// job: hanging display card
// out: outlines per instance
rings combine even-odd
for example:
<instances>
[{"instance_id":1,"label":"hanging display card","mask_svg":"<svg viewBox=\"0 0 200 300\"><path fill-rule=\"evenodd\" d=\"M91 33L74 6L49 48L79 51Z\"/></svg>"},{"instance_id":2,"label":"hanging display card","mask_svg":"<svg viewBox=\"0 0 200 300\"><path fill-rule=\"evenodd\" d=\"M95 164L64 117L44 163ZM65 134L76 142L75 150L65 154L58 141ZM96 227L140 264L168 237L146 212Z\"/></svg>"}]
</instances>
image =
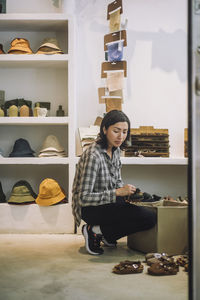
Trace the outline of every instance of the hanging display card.
<instances>
[{"instance_id":1,"label":"hanging display card","mask_svg":"<svg viewBox=\"0 0 200 300\"><path fill-rule=\"evenodd\" d=\"M106 103L106 112L108 112L112 110L122 110L122 103L121 99L117 98L107 98L105 99Z\"/></svg>"},{"instance_id":2,"label":"hanging display card","mask_svg":"<svg viewBox=\"0 0 200 300\"><path fill-rule=\"evenodd\" d=\"M124 72L124 77L127 77L127 62L125 61L118 61L114 62L104 62L102 63L101 74L101 78L105 78L107 77L107 73L113 71L118 71L123 70Z\"/></svg>"},{"instance_id":3,"label":"hanging display card","mask_svg":"<svg viewBox=\"0 0 200 300\"><path fill-rule=\"evenodd\" d=\"M123 41L123 45L124 47L127 46L127 39L126 30L122 30L120 31L115 32L105 35L104 38L104 51L107 51L107 44L112 42L119 41Z\"/></svg>"},{"instance_id":4,"label":"hanging display card","mask_svg":"<svg viewBox=\"0 0 200 300\"><path fill-rule=\"evenodd\" d=\"M123 13L122 0L116 0L112 2L108 5L107 12L107 20L111 19L110 18L110 14L114 13L115 11L120 10L120 14L122 14Z\"/></svg>"}]
</instances>

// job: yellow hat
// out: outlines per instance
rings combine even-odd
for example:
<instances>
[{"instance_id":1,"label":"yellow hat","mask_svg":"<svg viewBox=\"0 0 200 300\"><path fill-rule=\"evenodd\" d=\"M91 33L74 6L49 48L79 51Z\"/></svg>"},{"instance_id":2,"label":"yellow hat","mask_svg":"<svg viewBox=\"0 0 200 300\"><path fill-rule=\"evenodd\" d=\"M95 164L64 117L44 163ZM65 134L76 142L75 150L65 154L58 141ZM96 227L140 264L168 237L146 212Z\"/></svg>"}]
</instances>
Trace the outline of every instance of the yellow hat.
<instances>
[{"instance_id":1,"label":"yellow hat","mask_svg":"<svg viewBox=\"0 0 200 300\"><path fill-rule=\"evenodd\" d=\"M41 183L39 188L39 192L38 196L35 201L36 201L37 204L43 206L50 206L59 202L66 198L66 196L59 185L55 180L50 178L45 178Z\"/></svg>"},{"instance_id":2,"label":"yellow hat","mask_svg":"<svg viewBox=\"0 0 200 300\"><path fill-rule=\"evenodd\" d=\"M21 38L17 38L15 39L11 42L11 46L9 50L8 51L9 54L31 54L33 53L30 47L29 42L27 39Z\"/></svg>"},{"instance_id":3,"label":"yellow hat","mask_svg":"<svg viewBox=\"0 0 200 300\"><path fill-rule=\"evenodd\" d=\"M18 115L18 107L15 105L11 105L8 110L8 113L9 117L17 117Z\"/></svg>"}]
</instances>

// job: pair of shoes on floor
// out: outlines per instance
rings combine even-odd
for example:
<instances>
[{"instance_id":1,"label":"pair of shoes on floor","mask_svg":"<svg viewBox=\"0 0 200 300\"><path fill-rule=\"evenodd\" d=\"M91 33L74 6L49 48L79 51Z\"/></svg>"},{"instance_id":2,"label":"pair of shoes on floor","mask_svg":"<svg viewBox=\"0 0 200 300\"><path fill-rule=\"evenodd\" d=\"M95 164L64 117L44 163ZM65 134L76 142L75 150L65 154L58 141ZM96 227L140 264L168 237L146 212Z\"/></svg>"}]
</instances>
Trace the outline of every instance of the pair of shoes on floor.
<instances>
[{"instance_id":1,"label":"pair of shoes on floor","mask_svg":"<svg viewBox=\"0 0 200 300\"><path fill-rule=\"evenodd\" d=\"M144 268L140 261L133 261L125 260L114 266L114 268L112 270L113 273L118 274L131 274L142 273Z\"/></svg>"},{"instance_id":2,"label":"pair of shoes on floor","mask_svg":"<svg viewBox=\"0 0 200 300\"><path fill-rule=\"evenodd\" d=\"M82 226L82 233L85 239L85 243L86 249L90 255L100 255L104 253L104 251L101 247L100 242L101 244L101 240L107 247L115 247L117 243L118 242L112 243L110 242L105 239L101 234L97 234L92 231L92 226L86 224Z\"/></svg>"}]
</instances>

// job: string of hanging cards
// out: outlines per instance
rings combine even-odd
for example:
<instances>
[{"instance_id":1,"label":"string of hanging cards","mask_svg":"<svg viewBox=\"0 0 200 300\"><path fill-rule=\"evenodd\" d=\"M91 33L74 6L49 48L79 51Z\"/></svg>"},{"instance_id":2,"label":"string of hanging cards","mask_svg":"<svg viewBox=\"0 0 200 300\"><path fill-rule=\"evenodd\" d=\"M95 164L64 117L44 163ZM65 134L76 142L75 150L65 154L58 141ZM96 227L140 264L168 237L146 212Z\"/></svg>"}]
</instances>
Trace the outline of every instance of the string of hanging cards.
<instances>
[{"instance_id":1,"label":"string of hanging cards","mask_svg":"<svg viewBox=\"0 0 200 300\"><path fill-rule=\"evenodd\" d=\"M116 0L108 5L107 10L107 19L109 22L109 33L104 36L104 42L105 62L102 63L101 68L101 78L105 78L105 87L98 88L99 98L99 103L106 103L106 113L113 109L122 110L123 97L124 81L124 77L127 77L127 62L123 58L123 48L127 46L127 39L126 30L122 29L121 18L121 14L123 13L122 0Z\"/></svg>"}]
</instances>

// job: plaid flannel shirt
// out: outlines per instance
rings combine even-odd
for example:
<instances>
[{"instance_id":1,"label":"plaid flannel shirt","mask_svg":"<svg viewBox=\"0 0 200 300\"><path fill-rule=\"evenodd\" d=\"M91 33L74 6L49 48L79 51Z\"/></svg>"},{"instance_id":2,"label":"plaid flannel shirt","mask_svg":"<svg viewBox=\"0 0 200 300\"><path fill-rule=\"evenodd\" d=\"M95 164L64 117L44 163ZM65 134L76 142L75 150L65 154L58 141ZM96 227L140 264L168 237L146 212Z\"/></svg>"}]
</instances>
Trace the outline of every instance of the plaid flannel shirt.
<instances>
[{"instance_id":1,"label":"plaid flannel shirt","mask_svg":"<svg viewBox=\"0 0 200 300\"><path fill-rule=\"evenodd\" d=\"M81 208L87 206L95 206L112 203L116 203L116 194L115 190L123 186L124 185L121 178L121 169L120 152L120 148L117 148L113 153L112 160L108 155L105 148L104 150L99 144L93 143L85 150L80 158L77 166L73 184L72 193L72 208L73 214L75 218L76 223L79 227L81 220Z\"/></svg>"}]
</instances>

